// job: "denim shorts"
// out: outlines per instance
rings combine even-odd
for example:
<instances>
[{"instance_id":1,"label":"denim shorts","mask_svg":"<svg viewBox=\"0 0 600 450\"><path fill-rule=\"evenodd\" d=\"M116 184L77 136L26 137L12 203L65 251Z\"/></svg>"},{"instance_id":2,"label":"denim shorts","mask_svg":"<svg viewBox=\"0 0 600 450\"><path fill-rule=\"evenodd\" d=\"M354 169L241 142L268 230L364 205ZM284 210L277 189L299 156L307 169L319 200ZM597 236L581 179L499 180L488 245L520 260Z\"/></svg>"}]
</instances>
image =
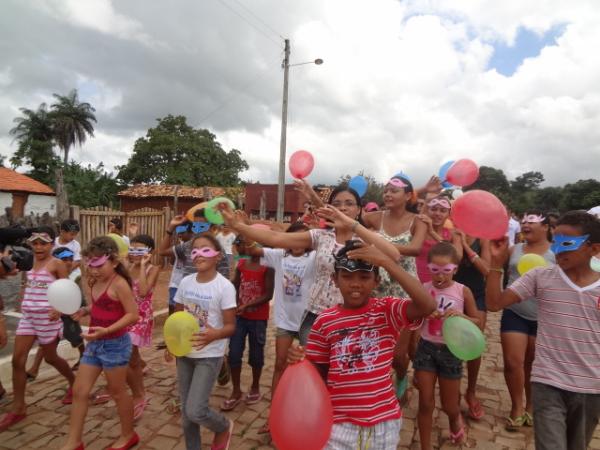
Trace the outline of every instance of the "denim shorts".
<instances>
[{"instance_id":1,"label":"denim shorts","mask_svg":"<svg viewBox=\"0 0 600 450\"><path fill-rule=\"evenodd\" d=\"M525 334L534 337L537 335L537 321L525 319L509 309L504 309L502 314L500 328L501 333L508 332L515 332Z\"/></svg>"},{"instance_id":2,"label":"denim shorts","mask_svg":"<svg viewBox=\"0 0 600 450\"><path fill-rule=\"evenodd\" d=\"M452 354L446 345L433 343L421 338L418 344L413 363L414 370L419 370L437 373L439 377L449 379L460 379L462 376L462 361Z\"/></svg>"},{"instance_id":3,"label":"denim shorts","mask_svg":"<svg viewBox=\"0 0 600 450\"><path fill-rule=\"evenodd\" d=\"M266 342L267 320L251 320L241 317L237 317L235 331L233 335L230 339L229 348L229 364L231 368L238 368L242 366L242 357L244 352L246 341L246 336L248 336L249 345L248 360L249 365L254 368L262 368L264 365L264 349Z\"/></svg>"},{"instance_id":4,"label":"denim shorts","mask_svg":"<svg viewBox=\"0 0 600 450\"><path fill-rule=\"evenodd\" d=\"M125 333L123 336L109 339L102 339L88 342L80 363L102 368L106 370L128 366L132 351L132 344L129 334Z\"/></svg>"}]
</instances>

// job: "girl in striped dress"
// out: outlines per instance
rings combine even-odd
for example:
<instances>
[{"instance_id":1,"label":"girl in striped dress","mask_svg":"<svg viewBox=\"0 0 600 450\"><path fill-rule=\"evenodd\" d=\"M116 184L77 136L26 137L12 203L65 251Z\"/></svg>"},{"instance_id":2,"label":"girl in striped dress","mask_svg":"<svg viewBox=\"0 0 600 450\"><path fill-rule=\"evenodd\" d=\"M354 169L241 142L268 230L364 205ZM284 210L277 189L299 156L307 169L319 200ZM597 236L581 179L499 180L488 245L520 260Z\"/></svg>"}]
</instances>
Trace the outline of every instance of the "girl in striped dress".
<instances>
[{"instance_id":1,"label":"girl in striped dress","mask_svg":"<svg viewBox=\"0 0 600 450\"><path fill-rule=\"evenodd\" d=\"M62 333L62 323L59 312L53 309L48 302L47 295L48 286L54 281L61 278L68 278L67 267L58 259L52 257L53 244L55 237L54 231L49 227L39 227L28 240L34 252L34 264L32 270L27 272L21 307L22 317L17 327L12 361L13 371L13 393L14 397L11 411L3 415L0 419L0 433L26 418L25 390L26 384L26 361L33 344L37 341L42 350L45 361L56 368L68 381L69 387L65 396L62 400L62 404L72 404L72 387L74 376L68 363L57 354L57 346Z\"/></svg>"}]
</instances>

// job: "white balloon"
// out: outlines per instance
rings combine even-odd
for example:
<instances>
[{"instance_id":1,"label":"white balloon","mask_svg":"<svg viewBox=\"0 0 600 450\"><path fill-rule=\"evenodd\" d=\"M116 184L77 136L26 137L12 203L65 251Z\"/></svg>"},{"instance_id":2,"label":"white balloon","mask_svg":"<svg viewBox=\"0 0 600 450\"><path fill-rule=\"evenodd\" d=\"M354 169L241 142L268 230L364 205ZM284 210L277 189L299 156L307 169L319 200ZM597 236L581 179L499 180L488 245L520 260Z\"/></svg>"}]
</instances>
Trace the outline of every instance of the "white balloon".
<instances>
[{"instance_id":1,"label":"white balloon","mask_svg":"<svg viewBox=\"0 0 600 450\"><path fill-rule=\"evenodd\" d=\"M82 296L79 286L71 280L67 279L60 279L53 282L48 286L47 295L48 301L52 307L63 314L71 315L80 309Z\"/></svg>"},{"instance_id":2,"label":"white balloon","mask_svg":"<svg viewBox=\"0 0 600 450\"><path fill-rule=\"evenodd\" d=\"M454 189L452 193L452 198L456 200L457 199L461 196L463 195L463 191L460 189Z\"/></svg>"},{"instance_id":3,"label":"white balloon","mask_svg":"<svg viewBox=\"0 0 600 450\"><path fill-rule=\"evenodd\" d=\"M590 261L590 266L593 271L600 272L600 258L593 256Z\"/></svg>"}]
</instances>

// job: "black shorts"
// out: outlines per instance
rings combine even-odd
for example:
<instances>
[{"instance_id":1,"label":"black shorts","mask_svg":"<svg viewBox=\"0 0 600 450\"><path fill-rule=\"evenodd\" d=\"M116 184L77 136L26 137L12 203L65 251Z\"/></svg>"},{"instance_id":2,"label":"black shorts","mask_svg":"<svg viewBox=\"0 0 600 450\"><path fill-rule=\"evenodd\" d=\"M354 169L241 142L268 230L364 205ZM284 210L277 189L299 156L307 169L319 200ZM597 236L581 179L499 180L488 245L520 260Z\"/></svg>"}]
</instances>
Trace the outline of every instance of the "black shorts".
<instances>
[{"instance_id":1,"label":"black shorts","mask_svg":"<svg viewBox=\"0 0 600 450\"><path fill-rule=\"evenodd\" d=\"M509 309L504 309L502 315L500 329L501 333L510 332L515 332L525 334L534 337L537 335L537 321L525 319Z\"/></svg>"},{"instance_id":2,"label":"black shorts","mask_svg":"<svg viewBox=\"0 0 600 450\"><path fill-rule=\"evenodd\" d=\"M414 370L419 370L437 373L439 377L450 379L460 379L462 376L462 361L452 354L446 345L433 343L421 338L418 345L413 362L413 366Z\"/></svg>"},{"instance_id":3,"label":"black shorts","mask_svg":"<svg viewBox=\"0 0 600 450\"><path fill-rule=\"evenodd\" d=\"M82 330L80 324L69 316L67 315L61 315L61 319L63 323L63 338L70 342L73 348L76 348L83 344L83 339L81 336Z\"/></svg>"}]
</instances>

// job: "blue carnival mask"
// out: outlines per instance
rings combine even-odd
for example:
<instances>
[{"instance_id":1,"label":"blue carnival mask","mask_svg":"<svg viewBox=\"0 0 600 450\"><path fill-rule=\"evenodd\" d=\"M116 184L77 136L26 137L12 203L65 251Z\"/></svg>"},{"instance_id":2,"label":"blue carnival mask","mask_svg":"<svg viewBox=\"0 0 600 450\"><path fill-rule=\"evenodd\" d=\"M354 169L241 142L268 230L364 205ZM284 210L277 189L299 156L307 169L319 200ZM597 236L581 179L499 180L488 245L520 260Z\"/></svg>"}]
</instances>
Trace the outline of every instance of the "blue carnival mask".
<instances>
[{"instance_id":1,"label":"blue carnival mask","mask_svg":"<svg viewBox=\"0 0 600 450\"><path fill-rule=\"evenodd\" d=\"M180 234L189 231L188 225L178 225L175 230L176 234Z\"/></svg>"},{"instance_id":2,"label":"blue carnival mask","mask_svg":"<svg viewBox=\"0 0 600 450\"><path fill-rule=\"evenodd\" d=\"M208 231L210 227L210 223L204 222L193 222L192 227L192 231L195 233L202 233Z\"/></svg>"},{"instance_id":3,"label":"blue carnival mask","mask_svg":"<svg viewBox=\"0 0 600 450\"><path fill-rule=\"evenodd\" d=\"M65 249L58 254L54 255L56 258L61 259L72 258L74 257L74 253L70 250L69 249Z\"/></svg>"},{"instance_id":4,"label":"blue carnival mask","mask_svg":"<svg viewBox=\"0 0 600 450\"><path fill-rule=\"evenodd\" d=\"M581 236L571 236L559 234L555 234L553 238L553 242L551 246L551 251L556 255L568 251L574 251L579 249L589 238L589 234Z\"/></svg>"}]
</instances>

